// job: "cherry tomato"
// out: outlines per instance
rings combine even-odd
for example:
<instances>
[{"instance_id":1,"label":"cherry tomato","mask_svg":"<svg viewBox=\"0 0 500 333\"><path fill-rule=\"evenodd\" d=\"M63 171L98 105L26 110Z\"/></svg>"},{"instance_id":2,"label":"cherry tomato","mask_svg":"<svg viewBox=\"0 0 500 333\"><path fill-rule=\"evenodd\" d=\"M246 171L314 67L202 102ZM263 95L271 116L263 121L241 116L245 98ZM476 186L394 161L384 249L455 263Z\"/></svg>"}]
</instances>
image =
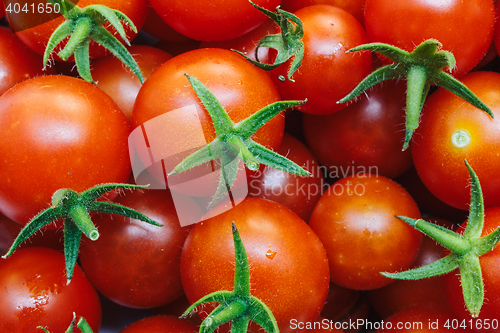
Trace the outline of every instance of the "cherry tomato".
<instances>
[{"instance_id":1,"label":"cherry tomato","mask_svg":"<svg viewBox=\"0 0 500 333\"><path fill-rule=\"evenodd\" d=\"M122 333L192 333L197 333L199 330L197 326L191 322L185 319L181 319L177 317L173 316L158 315L144 318L131 324L124 329L119 332Z\"/></svg>"},{"instance_id":2,"label":"cherry tomato","mask_svg":"<svg viewBox=\"0 0 500 333\"><path fill-rule=\"evenodd\" d=\"M294 12L304 7L312 5L320 4L324 4L333 6L341 8L345 10L354 16L360 23L364 24L364 6L365 0L283 0L280 8L286 11Z\"/></svg>"},{"instance_id":3,"label":"cherry tomato","mask_svg":"<svg viewBox=\"0 0 500 333\"><path fill-rule=\"evenodd\" d=\"M50 249L33 247L33 248L20 249L15 252L7 259L0 260L0 317L0 331L5 332L37 332L36 326L42 326L53 332L65 332L73 318L73 312L84 317L95 332L99 331L101 320L101 307L98 295L77 264L73 277L69 285L67 285L65 270L65 262L63 253ZM77 328L74 332L81 332Z\"/></svg>"},{"instance_id":4,"label":"cherry tomato","mask_svg":"<svg viewBox=\"0 0 500 333\"><path fill-rule=\"evenodd\" d=\"M443 49L452 52L456 59L456 66L452 72L455 77L460 77L464 75L477 65L486 53L492 41L495 18L495 11L493 1L489 0L480 0L462 1L458 0L442 1L430 1L412 0L395 2L383 0L366 0L365 7L365 26L370 42L380 42L394 45L410 52L423 41L431 38L436 39L443 44Z\"/></svg>"},{"instance_id":5,"label":"cherry tomato","mask_svg":"<svg viewBox=\"0 0 500 333\"><path fill-rule=\"evenodd\" d=\"M470 88L485 104L489 106L495 117L494 119L451 93L443 89L439 89L428 97L425 103L419 127L416 131L411 147L415 167L421 179L425 185L436 197L449 205L464 210L468 210L470 199L469 173L463 166L463 162L466 158L480 179L486 208L500 206L500 179L498 175L498 166L500 162L500 88L500 74L492 72L473 72L462 78L462 82Z\"/></svg>"},{"instance_id":6,"label":"cherry tomato","mask_svg":"<svg viewBox=\"0 0 500 333\"><path fill-rule=\"evenodd\" d=\"M0 154L3 158L0 168L0 211L9 218L23 225L42 210L50 206L53 193L60 188L71 188L79 193L95 185L110 182L126 182L130 176L131 170L128 148L128 137L130 130L126 117L113 100L100 89L89 83L79 79L57 75L37 77L24 81L0 96Z\"/></svg>"},{"instance_id":7,"label":"cherry tomato","mask_svg":"<svg viewBox=\"0 0 500 333\"><path fill-rule=\"evenodd\" d=\"M233 220L237 227L249 258L251 293L267 305L276 318L280 331L284 333L294 331L290 326L290 320L295 319L300 322L313 321L318 317L323 306L328 292L329 278L328 264L324 248L319 239L307 224L294 213L277 203L259 198L247 198L242 203L220 215L216 215L217 209L213 212L215 216L194 226L185 242L181 257L181 274L183 286L188 299L193 302L205 295L218 290L233 290L234 282L234 248L231 229Z\"/></svg>"},{"instance_id":8,"label":"cherry tomato","mask_svg":"<svg viewBox=\"0 0 500 333\"><path fill-rule=\"evenodd\" d=\"M361 24L350 14L344 10L336 7L325 5L313 5L301 9L294 13L303 23L304 34L303 38L305 53L300 69L293 74L292 78L295 82L281 78L287 76L290 61L269 72L283 99L308 99L307 103L297 107L301 112L316 114L330 114L344 108L346 104L337 104L337 101L346 95L365 77L371 72L372 58L370 52L346 53L346 51L354 47L368 42L367 36Z\"/></svg>"},{"instance_id":9,"label":"cherry tomato","mask_svg":"<svg viewBox=\"0 0 500 333\"><path fill-rule=\"evenodd\" d=\"M159 16L169 25L177 31L186 36L199 41L218 41L229 40L240 36L250 31L255 28L266 20L266 16L253 6L246 0L226 0L200 1L193 3L180 0L150 0L151 4ZM274 11L281 2L281 0L255 0L254 3L269 10Z\"/></svg>"},{"instance_id":10,"label":"cherry tomato","mask_svg":"<svg viewBox=\"0 0 500 333\"><path fill-rule=\"evenodd\" d=\"M326 249L329 260L331 276L331 282L347 288L362 290L376 289L389 284L394 281L384 277L379 272L392 272L408 269L416 258L422 241L422 234L410 226L398 219L395 215L411 216L419 219L420 214L416 204L407 192L399 185L388 178L365 175L366 176L350 176L342 179L333 184L320 199L311 216L309 224L319 237Z\"/></svg>"}]
</instances>

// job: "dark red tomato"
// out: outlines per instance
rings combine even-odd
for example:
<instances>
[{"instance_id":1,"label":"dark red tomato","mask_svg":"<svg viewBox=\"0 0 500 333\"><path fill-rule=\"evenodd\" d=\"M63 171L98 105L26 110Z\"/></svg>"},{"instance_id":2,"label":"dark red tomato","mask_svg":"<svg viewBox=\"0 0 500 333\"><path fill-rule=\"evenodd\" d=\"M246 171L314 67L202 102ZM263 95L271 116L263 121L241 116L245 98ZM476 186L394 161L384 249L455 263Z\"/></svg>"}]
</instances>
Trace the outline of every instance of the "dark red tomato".
<instances>
[{"instance_id":1,"label":"dark red tomato","mask_svg":"<svg viewBox=\"0 0 500 333\"><path fill-rule=\"evenodd\" d=\"M362 290L376 289L389 284L394 281L384 277L379 272L394 272L409 269L416 257L423 238L420 232L395 217L396 214L419 219L420 214L416 204L407 192L399 185L390 179L380 176L349 176L338 181L331 186L320 199L311 216L309 224L319 237L326 249L329 260L331 276L331 282L347 288Z\"/></svg>"},{"instance_id":2,"label":"dark red tomato","mask_svg":"<svg viewBox=\"0 0 500 333\"><path fill-rule=\"evenodd\" d=\"M483 306L477 319L473 319L467 311L465 305L460 280L460 276L456 270L452 272L442 276L447 301L452 309L460 319L466 321L470 328L478 332L500 332L500 247L496 246L492 251L479 257L481 267L485 293ZM486 209L484 213L484 224L482 236L488 235L500 225L500 206L494 208ZM462 233L465 229L467 223L463 223L456 232Z\"/></svg>"},{"instance_id":3,"label":"dark red tomato","mask_svg":"<svg viewBox=\"0 0 500 333\"><path fill-rule=\"evenodd\" d=\"M184 74L187 73L196 78L206 85L218 99L234 122L239 122L267 105L280 100L279 94L267 73L256 67L234 52L222 49L212 48L208 49L200 49L185 53L168 60L151 75L141 88L136 99L132 119L132 127L135 128L161 115L175 117L183 107L192 108L187 112L182 111L178 121L169 126L172 133L178 133L169 137L166 131L146 131L150 146L153 140L162 140L163 149L161 153L163 157L175 156L175 158L164 158L166 172L170 172L182 160L177 153L190 151L194 148L200 148L215 138L215 132L212 121ZM278 150L284 131L284 116L278 115L263 126L252 136L253 140L271 149ZM205 182L205 187L197 186L194 192L189 182L185 189L176 188L192 195L205 196L212 195L213 185L219 183L214 177ZM168 179L193 179L197 171L189 171ZM210 165L205 165L199 168L215 176ZM197 136L204 135L203 143L195 140Z\"/></svg>"},{"instance_id":4,"label":"dark red tomato","mask_svg":"<svg viewBox=\"0 0 500 333\"><path fill-rule=\"evenodd\" d=\"M2 60L0 63L0 95L13 86L18 83L29 78L46 74L55 74L56 72L54 68L50 67L45 71L42 70L42 57L31 50L13 33L11 29L4 27L0 27L0 59Z\"/></svg>"},{"instance_id":5,"label":"dark red tomato","mask_svg":"<svg viewBox=\"0 0 500 333\"><path fill-rule=\"evenodd\" d=\"M395 2L382 0L366 0L365 7L365 26L370 42L379 42L391 44L410 52L423 41L431 38L436 39L443 44L443 49L452 52L456 59L456 66L453 70L453 75L457 77L463 76L478 64L488 50L492 41L495 18L495 12L493 0L474 0L470 1L452 0L427 1L417 0L399 1Z\"/></svg>"},{"instance_id":6,"label":"dark red tomato","mask_svg":"<svg viewBox=\"0 0 500 333\"><path fill-rule=\"evenodd\" d=\"M180 273L180 258L182 246L191 227L181 227L176 209L181 209L175 206L169 191L165 190L131 191L115 201L140 212L164 226L159 227L148 224L141 221L120 216L112 216L108 214L96 216L93 219L101 235L98 241L82 240L80 251L80 259L82 267L95 288L108 298L117 303L124 306L138 308L150 308L160 306L173 301L183 295ZM178 214L202 215L201 211L195 202L186 198L182 203L186 207Z\"/></svg>"},{"instance_id":7,"label":"dark red tomato","mask_svg":"<svg viewBox=\"0 0 500 333\"><path fill-rule=\"evenodd\" d=\"M234 248L230 224L234 221L239 231L249 259L251 292L268 306L277 320L280 332L285 333L293 332L289 321L293 319L302 322L313 321L318 317L323 306L328 292L329 276L328 263L324 248L319 239L309 226L294 213L280 204L260 198L248 198L234 208L194 225L184 245L181 258L181 272L183 287L188 298L192 303L205 295L218 290L234 290ZM256 331L257 327L251 324L251 332Z\"/></svg>"},{"instance_id":8,"label":"dark red tomato","mask_svg":"<svg viewBox=\"0 0 500 333\"><path fill-rule=\"evenodd\" d=\"M130 121L132 116L133 106L138 92L142 85L137 76L117 58L113 55L109 55L98 59L92 62L92 74L97 86L109 95L118 105ZM136 61L145 79L149 77L153 71L166 61L173 57L166 52L150 46L134 45L128 49Z\"/></svg>"},{"instance_id":9,"label":"dark red tomato","mask_svg":"<svg viewBox=\"0 0 500 333\"><path fill-rule=\"evenodd\" d=\"M285 133L282 143L278 153L288 158L312 173L312 177L302 177L269 167L262 168L257 172L251 174L249 182L249 195L253 197L258 197L271 200L280 203L293 211L301 217L304 221L308 221L314 207L326 188L323 176L322 170L314 157L306 146L297 139Z\"/></svg>"},{"instance_id":10,"label":"dark red tomato","mask_svg":"<svg viewBox=\"0 0 500 333\"><path fill-rule=\"evenodd\" d=\"M0 155L3 161L0 165L0 211L9 218L23 225L42 210L50 206L53 193L58 189L67 188L80 192L98 184L113 182L126 182L130 176L131 170L128 148L129 125L125 116L111 98L93 85L80 79L56 75L38 77L24 81L0 96Z\"/></svg>"},{"instance_id":11,"label":"dark red tomato","mask_svg":"<svg viewBox=\"0 0 500 333\"><path fill-rule=\"evenodd\" d=\"M117 10L125 14L134 24L139 32L147 16L147 0L131 0L127 1L115 0L79 0L77 5L81 8L91 5L97 4L106 6L112 9ZM62 15L55 19L28 29L14 29L18 37L27 45L36 52L43 55L47 44L50 37L57 27L66 20ZM96 43L91 42L90 53L90 58L97 58L107 53L107 51ZM136 35L128 25L124 24L125 31L129 40L132 40ZM35 20L38 18L30 16L39 15L37 12L33 13L29 10L23 20ZM108 29L122 42L121 38L113 27ZM18 26L14 23L13 27ZM54 52L53 56L57 57Z\"/></svg>"},{"instance_id":12,"label":"dark red tomato","mask_svg":"<svg viewBox=\"0 0 500 333\"><path fill-rule=\"evenodd\" d=\"M451 310L445 306L437 305L432 305L422 306L422 305L405 309L398 312L382 322L378 322L372 323L372 326L376 328L381 327L375 333L397 332L420 333L462 332L463 333L472 332L471 330L460 326L460 322L456 318Z\"/></svg>"},{"instance_id":13,"label":"dark red tomato","mask_svg":"<svg viewBox=\"0 0 500 333\"><path fill-rule=\"evenodd\" d=\"M310 322L303 323L299 322L291 321L291 326L298 331L312 333L325 332L342 333L343 331L335 327L335 322L329 320L325 318L320 317L314 321Z\"/></svg>"},{"instance_id":14,"label":"dark red tomato","mask_svg":"<svg viewBox=\"0 0 500 333\"><path fill-rule=\"evenodd\" d=\"M229 40L240 36L250 31L258 26L266 20L266 16L254 7L246 0L224 0L200 1L195 4L182 0L150 0L151 5L162 19L175 30L186 36L199 41L218 41ZM254 3L269 10L274 11L281 2L281 0L255 0Z\"/></svg>"},{"instance_id":15,"label":"dark red tomato","mask_svg":"<svg viewBox=\"0 0 500 333\"><path fill-rule=\"evenodd\" d=\"M404 82L390 81L371 89L354 102L339 112L325 116L304 114L303 119L303 126L307 144L320 163L326 167L328 173L333 173L335 177L342 178L349 174L360 173L373 173L390 178L394 178L405 172L412 164L411 151L401 151L401 144L404 140L404 134L406 86Z\"/></svg>"},{"instance_id":16,"label":"dark red tomato","mask_svg":"<svg viewBox=\"0 0 500 333\"><path fill-rule=\"evenodd\" d=\"M98 295L78 265L75 268L73 278L68 286L66 279L64 254L58 251L44 248L29 248L18 250L7 259L0 260L0 321L0 331L5 332L14 332L25 333L38 332L37 326L44 326L51 332L65 332L73 318L73 314L84 317L90 325L94 332L98 332L101 322L101 307ZM81 332L78 328L74 332Z\"/></svg>"},{"instance_id":17,"label":"dark red tomato","mask_svg":"<svg viewBox=\"0 0 500 333\"><path fill-rule=\"evenodd\" d=\"M500 179L498 175L498 167L500 160L500 74L492 72L475 72L463 77L462 82L472 90L485 104L489 106L496 118L492 119L486 113L477 109L460 98L443 89L439 89L430 96L425 103L419 127L415 133L411 148L415 167L421 179L425 185L436 197L449 205L464 210L468 210L470 199L470 177L467 170L463 165L465 158L470 163L481 181L485 207L494 207L500 205Z\"/></svg>"},{"instance_id":18,"label":"dark red tomato","mask_svg":"<svg viewBox=\"0 0 500 333\"><path fill-rule=\"evenodd\" d=\"M148 34L163 41L175 43L193 41L189 38L176 31L163 20L156 12L153 8L148 1L148 14L145 22L143 26L142 30Z\"/></svg>"},{"instance_id":19,"label":"dark red tomato","mask_svg":"<svg viewBox=\"0 0 500 333\"><path fill-rule=\"evenodd\" d=\"M330 320L336 321L340 319L350 311L356 304L360 300L361 296L361 292L356 290L345 288L337 285L333 283L330 283L328 295L324 306L321 313L321 316Z\"/></svg>"},{"instance_id":20,"label":"dark red tomato","mask_svg":"<svg viewBox=\"0 0 500 333\"><path fill-rule=\"evenodd\" d=\"M197 333L199 330L197 326L188 320L180 318L173 316L158 315L160 316L153 316L144 318L131 324L124 329L119 332L121 333L189 333Z\"/></svg>"},{"instance_id":21,"label":"dark red tomato","mask_svg":"<svg viewBox=\"0 0 500 333\"><path fill-rule=\"evenodd\" d=\"M365 77L370 73L372 64L372 57L370 52L346 53L346 51L354 47L368 42L366 34L361 24L350 14L344 10L336 7L325 5L315 5L303 8L294 13L303 21L304 34L303 38L305 53L300 69L292 77L295 82L287 80L281 81L280 76L287 77L289 62L278 67L270 73L283 99L306 99L309 101L297 108L302 112L316 114L330 114L343 108L347 105L335 103L346 95Z\"/></svg>"},{"instance_id":22,"label":"dark red tomato","mask_svg":"<svg viewBox=\"0 0 500 333\"><path fill-rule=\"evenodd\" d=\"M354 16L360 23L364 24L364 4L366 0L283 0L280 8L286 11L294 12L304 7L312 5L321 4L331 5L337 7L341 8L345 10Z\"/></svg>"},{"instance_id":23,"label":"dark red tomato","mask_svg":"<svg viewBox=\"0 0 500 333\"><path fill-rule=\"evenodd\" d=\"M399 311L405 308L432 303L447 306L446 298L440 276L436 276L430 278L418 280L397 280L387 286L373 290L368 291L370 301L376 311L382 318L386 318ZM446 249L437 243L429 237L424 236L422 244L417 257L411 268L415 268L430 264L444 257ZM425 220L442 226L452 230L458 226L445 220L427 218Z\"/></svg>"}]
</instances>

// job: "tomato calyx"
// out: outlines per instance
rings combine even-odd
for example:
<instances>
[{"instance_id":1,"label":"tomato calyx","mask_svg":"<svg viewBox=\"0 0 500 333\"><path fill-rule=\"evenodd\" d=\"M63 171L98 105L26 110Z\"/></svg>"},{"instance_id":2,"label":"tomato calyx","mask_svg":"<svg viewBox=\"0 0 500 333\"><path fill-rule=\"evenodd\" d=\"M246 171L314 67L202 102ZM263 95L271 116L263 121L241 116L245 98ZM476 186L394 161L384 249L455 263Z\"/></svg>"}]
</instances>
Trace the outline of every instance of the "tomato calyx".
<instances>
[{"instance_id":1,"label":"tomato calyx","mask_svg":"<svg viewBox=\"0 0 500 333\"><path fill-rule=\"evenodd\" d=\"M185 74L193 88L208 112L213 122L216 134L216 138L205 146L187 157L176 166L167 176L172 176L216 159L220 159L220 168L221 174L218 187L209 207L213 207L232 187L237 175L238 167L232 162L242 160L249 170L258 170L261 163L277 169L302 176L313 176L309 172L285 157L252 140L251 137L254 133L271 119L285 109L305 103L305 101L279 101L266 106L247 118L237 123L233 122L221 104L212 92L200 81L189 74Z\"/></svg>"},{"instance_id":2,"label":"tomato calyx","mask_svg":"<svg viewBox=\"0 0 500 333\"><path fill-rule=\"evenodd\" d=\"M403 150L407 149L414 132L418 127L419 118L425 100L431 85L435 85L445 88L474 106L484 111L492 118L494 117L490 109L468 88L458 80L443 70L451 71L455 64L455 58L451 52L443 50L438 50L442 45L438 40L428 39L416 47L411 53L389 44L379 43L371 43L358 46L347 51L352 52L366 50L375 51L392 60L393 63L382 67L374 71L361 82L347 95L336 103L342 104L352 100L371 87L385 80L407 78L406 121L406 132Z\"/></svg>"},{"instance_id":3,"label":"tomato calyx","mask_svg":"<svg viewBox=\"0 0 500 333\"><path fill-rule=\"evenodd\" d=\"M233 221L232 226L232 231L235 250L235 266L234 287L233 291L217 291L203 297L191 305L180 318L186 318L196 307L205 303L214 302L221 303L203 321L200 328L200 333L209 332L213 332L218 326L231 321L231 332L236 333L243 333L247 331L250 320L254 321L262 327L266 332L271 333L279 332L277 321L268 306L251 294L250 287L250 273L248 257L237 228Z\"/></svg>"},{"instance_id":4,"label":"tomato calyx","mask_svg":"<svg viewBox=\"0 0 500 333\"><path fill-rule=\"evenodd\" d=\"M131 27L134 32L137 32L135 25L125 14L117 10L114 10L102 5L90 5L82 9L67 0L47 0L52 4L60 4L61 12L66 19L52 34L47 44L43 57L44 70L46 68L50 55L61 41L70 37L66 45L58 54L61 59L66 60L74 53L75 61L78 72L83 79L89 82L93 83L90 68L89 51L90 39L103 46L110 51L136 74L142 84L144 80L142 73L133 57L123 44L105 28L102 26L106 23L110 23L129 47L130 45L123 26L120 20L123 21Z\"/></svg>"},{"instance_id":5,"label":"tomato calyx","mask_svg":"<svg viewBox=\"0 0 500 333\"><path fill-rule=\"evenodd\" d=\"M479 257L493 250L500 241L500 226L488 235L481 237L484 224L484 205L481 187L477 176L471 166L465 161L466 166L469 171L472 182L471 187L471 201L468 222L462 235L445 228L421 219L416 220L408 217L396 216L403 221L424 233L451 251L448 255L428 265L406 271L395 273L381 273L382 275L393 279L414 280L446 274L459 269L464 299L466 306L472 317L478 317L484 300L484 288L482 278L482 272Z\"/></svg>"},{"instance_id":6,"label":"tomato calyx","mask_svg":"<svg viewBox=\"0 0 500 333\"><path fill-rule=\"evenodd\" d=\"M64 333L73 333L75 325L79 328L82 333L93 333L92 329L84 317L80 317L77 323L76 318L76 313L73 312L73 318L70 324ZM37 328L41 329L46 333L50 333L50 332L46 327L38 326Z\"/></svg>"},{"instance_id":7,"label":"tomato calyx","mask_svg":"<svg viewBox=\"0 0 500 333\"><path fill-rule=\"evenodd\" d=\"M66 266L67 284L69 284L72 278L78 254L82 232L88 238L94 241L99 238L99 233L90 217L89 213L105 213L116 214L136 219L158 226L163 226L145 215L125 206L109 202L101 201L96 200L106 193L113 190L136 189L146 188L147 186L113 183L96 186L80 193L78 193L70 189L61 189L56 191L52 198L52 207L45 209L33 218L20 232L7 252L2 258L8 258L16 249L16 248L37 231L50 223L62 218L64 219L64 250Z\"/></svg>"},{"instance_id":8,"label":"tomato calyx","mask_svg":"<svg viewBox=\"0 0 500 333\"><path fill-rule=\"evenodd\" d=\"M274 69L288 61L289 59L293 58L289 69L287 73L288 79L293 83L292 75L301 65L304 55L304 44L302 40L304 34L302 21L298 17L291 13L283 10L277 7L276 12L270 11L255 4L249 0L252 5L274 21L280 28L281 32L277 34L267 35L260 40L255 50L255 57L257 61L250 58L243 53L237 50L231 50L238 53L257 67L267 71ZM261 63L258 59L258 51L260 47L266 47L276 49L278 53L273 64L269 64ZM279 79L284 81L285 77Z\"/></svg>"}]
</instances>

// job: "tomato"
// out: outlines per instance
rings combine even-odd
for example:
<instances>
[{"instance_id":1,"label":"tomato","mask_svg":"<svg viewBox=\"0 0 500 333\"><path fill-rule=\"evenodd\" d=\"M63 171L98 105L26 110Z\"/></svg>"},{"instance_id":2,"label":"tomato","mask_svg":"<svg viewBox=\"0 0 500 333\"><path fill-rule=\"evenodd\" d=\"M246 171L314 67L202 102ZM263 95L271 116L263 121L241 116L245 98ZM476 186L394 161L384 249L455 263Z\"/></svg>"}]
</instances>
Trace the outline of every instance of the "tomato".
<instances>
[{"instance_id":1,"label":"tomato","mask_svg":"<svg viewBox=\"0 0 500 333\"><path fill-rule=\"evenodd\" d=\"M447 307L432 304L432 305L411 307L398 312L382 322L374 322L370 327L380 327L375 333L397 332L420 333L462 332L473 332L465 327L461 327L461 323Z\"/></svg>"},{"instance_id":2,"label":"tomato","mask_svg":"<svg viewBox=\"0 0 500 333\"><path fill-rule=\"evenodd\" d=\"M3 161L0 165L0 211L9 218L24 225L40 211L50 206L53 193L58 189L67 188L80 192L98 184L112 182L127 182L131 172L130 160L128 154L128 137L130 130L126 117L111 98L93 85L82 80L66 76L53 75L38 77L24 81L0 96L0 155Z\"/></svg>"},{"instance_id":3,"label":"tomato","mask_svg":"<svg viewBox=\"0 0 500 333\"><path fill-rule=\"evenodd\" d=\"M469 176L467 169L462 166L465 158L473 168L481 181L482 189L486 208L500 206L500 180L498 176L498 166L500 162L500 103L500 74L491 72L473 72L461 79L485 104L489 106L496 118L491 119L487 114L477 109L451 93L439 88L435 93L431 94L425 103L419 127L416 131L411 147L415 167L421 179L425 185L436 197L449 205L464 210L468 210L470 199Z\"/></svg>"},{"instance_id":4,"label":"tomato","mask_svg":"<svg viewBox=\"0 0 500 333\"><path fill-rule=\"evenodd\" d=\"M82 240L80 251L80 261L84 271L94 286L105 296L120 305L138 308L150 308L166 304L183 295L180 273L180 258L182 246L188 234L189 227L181 227L173 201L169 191L165 190L144 190L131 192L119 197L116 202L125 206L137 210L164 226L159 227L145 223L141 221L120 216L113 216L106 214L94 217L93 220L98 228L101 235L99 239L93 242L88 239ZM186 209L183 214L194 214L197 207L196 202L184 202Z\"/></svg>"},{"instance_id":5,"label":"tomato","mask_svg":"<svg viewBox=\"0 0 500 333\"><path fill-rule=\"evenodd\" d=\"M409 52L422 42L431 38L436 39L443 44L442 48L453 53L456 59L456 66L452 72L455 77L460 77L464 75L477 65L486 53L492 41L495 18L495 11L493 1L489 0L480 0L462 1L458 0L432 1L413 0L393 2L384 0L366 0L365 7L365 26L370 42L380 42L390 44L401 48Z\"/></svg>"},{"instance_id":6,"label":"tomato","mask_svg":"<svg viewBox=\"0 0 500 333\"><path fill-rule=\"evenodd\" d=\"M179 121L170 125L172 133L178 133L169 137L157 131L150 133L146 130L147 140L162 140L162 151L158 152L163 157L165 171L169 173L182 159L178 154L190 151L194 148L200 148L215 138L215 132L212 121L184 74L186 73L196 78L208 87L224 107L231 119L235 122L241 121L262 108L274 102L279 101L280 97L272 81L264 71L254 66L233 51L211 48L194 50L172 58L159 67L148 79L139 91L134 107L132 118L132 127L135 128L161 115L177 115L179 109L185 107L195 108L189 113L183 112ZM278 115L269 121L252 136L253 140L276 151L281 143L284 131L284 117ZM184 188L176 187L176 191L199 196L208 196L213 194L213 185L219 183L216 178L206 178L205 184L194 187L188 183ZM198 171L191 170L169 179L169 183L175 180L192 180ZM197 168L207 173L213 173L210 177L215 176L209 163ZM202 136L204 142L196 141L197 136Z\"/></svg>"},{"instance_id":7,"label":"tomato","mask_svg":"<svg viewBox=\"0 0 500 333\"><path fill-rule=\"evenodd\" d=\"M136 96L142 85L137 76L117 58L113 55L109 55L92 61L92 74L97 86L109 95L118 105L130 121ZM128 49L138 64L145 79L149 77L153 71L173 56L159 49L153 47L138 45L134 45Z\"/></svg>"},{"instance_id":8,"label":"tomato","mask_svg":"<svg viewBox=\"0 0 500 333\"><path fill-rule=\"evenodd\" d=\"M55 250L43 248L18 249L9 259L0 260L0 304L2 311L0 311L0 329L4 332L16 332L25 333L38 332L36 326L42 326L53 332L64 332L72 321L74 312L79 316L83 316L95 332L98 332L101 321L101 307L98 295L77 264L74 275L69 286L66 282L64 254ZM74 332L81 332L77 328Z\"/></svg>"},{"instance_id":9,"label":"tomato","mask_svg":"<svg viewBox=\"0 0 500 333\"><path fill-rule=\"evenodd\" d=\"M153 8L148 1L148 14L145 22L141 30L152 36L163 41L178 43L179 42L188 42L193 40L176 31L163 20L156 12Z\"/></svg>"},{"instance_id":10,"label":"tomato","mask_svg":"<svg viewBox=\"0 0 500 333\"><path fill-rule=\"evenodd\" d=\"M56 73L55 69L51 67L45 71L41 70L43 65L41 56L35 53L24 44L19 39L9 28L4 27L0 27L0 59L3 59L0 63L0 95L16 84L28 78L46 74L54 74Z\"/></svg>"},{"instance_id":11,"label":"tomato","mask_svg":"<svg viewBox=\"0 0 500 333\"><path fill-rule=\"evenodd\" d=\"M381 176L358 175L344 178L333 184L320 199L312 213L309 224L319 237L326 248L329 261L331 276L331 282L347 288L362 290L367 290L379 288L389 284L394 281L380 275L380 272L405 270L409 268L417 256L422 240L422 234L394 216L397 215L412 216L419 219L420 214L415 202L403 188L392 180Z\"/></svg>"},{"instance_id":12,"label":"tomato","mask_svg":"<svg viewBox=\"0 0 500 333\"><path fill-rule=\"evenodd\" d=\"M281 9L290 12L294 12L304 7L317 4L324 4L333 6L341 8L345 10L354 16L360 23L364 24L364 4L366 0L283 0L281 5Z\"/></svg>"},{"instance_id":13,"label":"tomato","mask_svg":"<svg viewBox=\"0 0 500 333\"><path fill-rule=\"evenodd\" d=\"M216 216L217 206L213 217L194 226L185 242L181 257L181 274L183 286L188 299L193 302L205 295L218 290L234 290L234 248L231 227L233 220L237 227L249 258L251 293L267 305L276 318L280 331L284 333L294 331L290 326L290 320L295 319L300 322L313 321L318 317L323 306L328 292L329 278L328 264L324 248L318 238L308 225L294 213L277 203L259 198L248 198L234 208ZM251 325L251 332L258 328ZM206 306L198 313L205 312Z\"/></svg>"},{"instance_id":14,"label":"tomato","mask_svg":"<svg viewBox=\"0 0 500 333\"><path fill-rule=\"evenodd\" d=\"M172 316L158 315L160 316L153 316L144 318L131 324L124 329L119 332L122 333L149 333L153 332L158 333L195 333L199 331L198 327L194 324L187 320Z\"/></svg>"},{"instance_id":15,"label":"tomato","mask_svg":"<svg viewBox=\"0 0 500 333\"><path fill-rule=\"evenodd\" d=\"M253 197L258 197L268 199L280 203L293 211L301 217L304 221L308 221L314 207L321 196L326 186L321 168L314 157L305 145L290 135L285 133L282 143L278 153L286 157L311 172L312 177L302 177L269 167L261 168L262 169L250 176L249 187L249 195Z\"/></svg>"},{"instance_id":16,"label":"tomato","mask_svg":"<svg viewBox=\"0 0 500 333\"><path fill-rule=\"evenodd\" d=\"M326 169L328 173L334 173L334 176L341 178L348 174L361 173L373 173L390 178L394 178L405 172L413 164L410 150L401 151L401 144L404 140L405 104L406 88L403 82L389 81L375 87L368 91L355 102L344 109L330 115L314 115L304 114L303 119L303 125L306 141L314 155Z\"/></svg>"},{"instance_id":17,"label":"tomato","mask_svg":"<svg viewBox=\"0 0 500 333\"><path fill-rule=\"evenodd\" d=\"M280 80L281 76L286 77L290 61L269 72L283 99L307 99L307 103L297 107L301 112L316 114L330 114L344 108L347 104L337 104L337 101L346 95L366 76L371 72L372 58L370 52L361 52L357 54L345 53L351 48L368 42L366 34L360 23L349 13L339 8L326 5L316 5L303 8L294 13L303 22L304 35L303 39L305 52L300 69L293 74L292 78L295 82L288 80Z\"/></svg>"},{"instance_id":18,"label":"tomato","mask_svg":"<svg viewBox=\"0 0 500 333\"><path fill-rule=\"evenodd\" d=\"M500 265L500 247L496 246L493 250L479 257L482 273L482 278L484 285L484 302L478 317L474 320L467 311L465 306L459 275L454 271L442 276L443 283L447 301L452 309L460 319L467 321L472 329L479 332L500 332ZM500 225L500 207L497 207L484 210L484 224L482 236L489 234ZM463 233L467 224L464 222L456 232ZM486 182L480 182L482 186Z\"/></svg>"},{"instance_id":19,"label":"tomato","mask_svg":"<svg viewBox=\"0 0 500 333\"><path fill-rule=\"evenodd\" d=\"M246 0L227 0L199 1L192 3L181 0L150 0L151 4L159 16L169 25L177 31L186 36L199 41L219 41L232 39L240 36L250 31L255 28L266 20L266 16L254 7ZM281 2L281 0L255 0L254 3L269 10L274 11Z\"/></svg>"}]
</instances>

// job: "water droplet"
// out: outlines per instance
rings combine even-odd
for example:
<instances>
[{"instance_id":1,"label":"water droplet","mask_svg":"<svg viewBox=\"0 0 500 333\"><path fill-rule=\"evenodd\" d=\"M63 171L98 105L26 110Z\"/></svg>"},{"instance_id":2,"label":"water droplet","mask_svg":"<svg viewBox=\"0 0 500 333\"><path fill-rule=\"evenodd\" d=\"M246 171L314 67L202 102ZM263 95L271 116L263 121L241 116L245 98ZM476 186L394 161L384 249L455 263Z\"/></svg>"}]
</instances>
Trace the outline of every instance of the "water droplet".
<instances>
[{"instance_id":1,"label":"water droplet","mask_svg":"<svg viewBox=\"0 0 500 333\"><path fill-rule=\"evenodd\" d=\"M275 257L277 253L276 251L272 251L270 248L266 253L266 257L271 260L275 258L273 257Z\"/></svg>"}]
</instances>

